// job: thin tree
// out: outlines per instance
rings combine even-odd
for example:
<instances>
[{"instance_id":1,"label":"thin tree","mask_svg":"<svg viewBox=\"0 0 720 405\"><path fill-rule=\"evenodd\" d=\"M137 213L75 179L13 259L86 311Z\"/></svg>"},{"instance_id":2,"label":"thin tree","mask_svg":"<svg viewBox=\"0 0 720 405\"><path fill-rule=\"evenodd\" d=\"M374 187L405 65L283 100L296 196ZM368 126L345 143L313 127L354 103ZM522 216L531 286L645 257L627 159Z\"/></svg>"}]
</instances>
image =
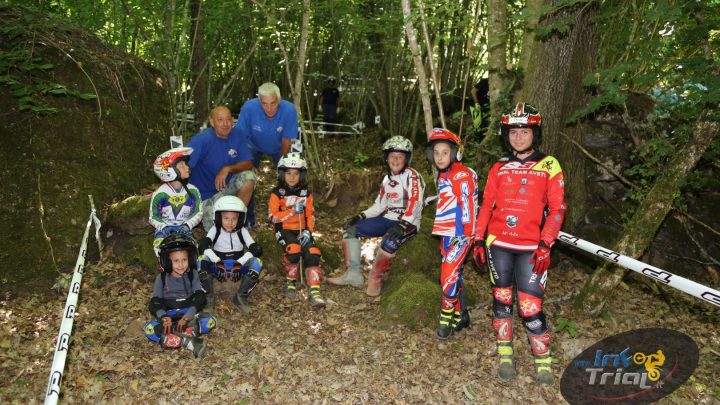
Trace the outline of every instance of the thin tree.
<instances>
[{"instance_id":1,"label":"thin tree","mask_svg":"<svg viewBox=\"0 0 720 405\"><path fill-rule=\"evenodd\" d=\"M422 103L424 116L426 134L430 134L433 128L433 122L432 113L425 69L422 59L422 52L418 45L417 39L412 20L412 15L409 0L401 0L405 24L404 25L416 72L418 80L418 86Z\"/></svg>"}]
</instances>

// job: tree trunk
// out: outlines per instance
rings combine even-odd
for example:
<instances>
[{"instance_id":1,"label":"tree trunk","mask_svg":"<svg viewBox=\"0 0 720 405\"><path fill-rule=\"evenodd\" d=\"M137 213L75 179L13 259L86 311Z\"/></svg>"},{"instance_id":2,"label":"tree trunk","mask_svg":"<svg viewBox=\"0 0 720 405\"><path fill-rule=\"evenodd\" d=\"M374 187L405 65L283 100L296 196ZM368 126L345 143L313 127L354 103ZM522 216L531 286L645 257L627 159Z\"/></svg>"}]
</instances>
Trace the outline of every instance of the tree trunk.
<instances>
[{"instance_id":1,"label":"tree trunk","mask_svg":"<svg viewBox=\"0 0 720 405\"><path fill-rule=\"evenodd\" d=\"M640 257L651 243L659 227L672 207L673 203L680 192L681 185L710 145L720 129L720 122L700 121L695 126L692 138L686 146L677 153L661 176L655 182L651 190L644 199L633 217L621 239L617 243L614 250L630 257L636 258ZM625 275L627 270L606 262L603 266L599 267L585 284L574 305L574 309L582 313L596 316L601 312L605 304ZM702 119L708 115L706 111Z\"/></svg>"},{"instance_id":2,"label":"tree trunk","mask_svg":"<svg viewBox=\"0 0 720 405\"><path fill-rule=\"evenodd\" d=\"M447 128L444 115L443 106L441 95L441 87L442 83L438 81L438 77L435 65L433 61L433 47L428 34L427 24L424 17L424 9L423 0L418 0L419 10L420 10L421 26L427 50L429 67L436 99L438 114L442 128L448 129Z\"/></svg>"},{"instance_id":3,"label":"tree trunk","mask_svg":"<svg viewBox=\"0 0 720 405\"><path fill-rule=\"evenodd\" d=\"M303 84L303 78L306 61L305 58L308 40L308 35L310 15L310 0L303 0L303 13L301 37L298 51L297 62L297 67L293 90L293 99L298 115L302 117L301 98L301 92ZM299 117L301 123L304 122Z\"/></svg>"},{"instance_id":4,"label":"tree trunk","mask_svg":"<svg viewBox=\"0 0 720 405\"><path fill-rule=\"evenodd\" d=\"M209 111L208 90L208 80L207 59L204 50L204 19L203 0L191 0L190 6L191 20L191 72L194 90L192 94L194 104L195 118L195 122L201 125L208 119Z\"/></svg>"},{"instance_id":5,"label":"tree trunk","mask_svg":"<svg viewBox=\"0 0 720 405\"><path fill-rule=\"evenodd\" d=\"M405 28L408 39L408 42L412 55L418 80L419 89L424 112L426 135L430 134L433 128L433 122L431 106L424 65L423 66L421 51L419 48L412 20L409 0L402 0L403 15L405 20Z\"/></svg>"},{"instance_id":6,"label":"tree trunk","mask_svg":"<svg viewBox=\"0 0 720 405\"><path fill-rule=\"evenodd\" d=\"M590 96L583 88L582 83L583 78L592 71L595 52L595 35L592 20L596 10L592 7L581 7L576 10L564 10L546 19L541 23L548 24L569 17L573 23L564 34L553 33L547 38L540 40L535 39L530 49L523 49L523 53L529 52L533 57L528 61L527 73L522 89L522 96L517 101L530 103L538 107L542 115L543 136L541 150L558 158L565 174L566 200L568 204L568 213L565 219L565 228L570 230L584 217L587 196L586 171L587 160L578 152L571 143L564 141L562 134L581 142L584 131L581 125L567 126L566 121L574 112L587 104Z\"/></svg>"},{"instance_id":7,"label":"tree trunk","mask_svg":"<svg viewBox=\"0 0 720 405\"><path fill-rule=\"evenodd\" d=\"M527 0L524 10L525 14L528 18L525 25L519 65L517 67L522 73L525 76L529 75L528 69L530 64L530 61L534 59L533 54L535 37L534 30L538 26L540 15L540 10L545 0ZM519 90L515 97L517 100L521 95Z\"/></svg>"},{"instance_id":8,"label":"tree trunk","mask_svg":"<svg viewBox=\"0 0 720 405\"><path fill-rule=\"evenodd\" d=\"M507 3L503 0L488 0L488 69L489 89L488 96L490 100L490 105L491 123L489 126L486 139L493 139L493 134L497 133L497 123L495 117L498 117L502 106L498 106L498 100L505 86L504 81L506 70L506 33L508 29L507 22Z\"/></svg>"}]
</instances>

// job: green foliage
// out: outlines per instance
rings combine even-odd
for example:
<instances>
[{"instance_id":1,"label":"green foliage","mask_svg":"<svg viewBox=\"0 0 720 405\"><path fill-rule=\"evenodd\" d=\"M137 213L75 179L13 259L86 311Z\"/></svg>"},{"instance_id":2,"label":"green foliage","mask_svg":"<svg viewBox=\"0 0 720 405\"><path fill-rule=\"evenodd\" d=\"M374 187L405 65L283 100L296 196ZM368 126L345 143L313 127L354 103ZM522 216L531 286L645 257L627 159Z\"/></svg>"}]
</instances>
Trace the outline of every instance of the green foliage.
<instances>
[{"instance_id":1,"label":"green foliage","mask_svg":"<svg viewBox=\"0 0 720 405\"><path fill-rule=\"evenodd\" d=\"M571 320L561 317L556 320L557 324L554 329L554 333L559 333L563 331L563 330L567 330L568 334L571 338L575 338L577 334L577 324Z\"/></svg>"},{"instance_id":2,"label":"green foliage","mask_svg":"<svg viewBox=\"0 0 720 405\"><path fill-rule=\"evenodd\" d=\"M355 163L363 165L369 158L369 156L368 156L362 152L358 152L355 154L354 161Z\"/></svg>"},{"instance_id":3,"label":"green foliage","mask_svg":"<svg viewBox=\"0 0 720 405\"><path fill-rule=\"evenodd\" d=\"M24 10L27 11L15 20L8 18L0 28L0 37L5 46L0 47L0 84L9 88L12 94L18 101L18 110L36 113L57 113L57 108L49 106L44 100L43 96L65 96L76 97L82 100L91 100L96 98L95 93L86 93L74 90L47 78L51 75L55 65L46 61L43 57L39 56L38 48L42 46L41 39L48 29L60 29L59 23L51 20L41 20L34 16L30 10Z\"/></svg>"},{"instance_id":4,"label":"green foliage","mask_svg":"<svg viewBox=\"0 0 720 405\"><path fill-rule=\"evenodd\" d=\"M623 174L639 187L628 192L629 200L639 203L679 149L687 143L698 120L717 120L707 112L720 101L720 76L715 73L718 48L711 45L718 43L717 27L720 20L720 2L664 1L616 1L601 2L595 17L598 46L597 69L584 79L583 84L594 95L589 103L570 117L569 124L612 111L621 113L633 137L634 145L628 167ZM701 163L698 169L688 177L686 187L699 190L719 183ZM639 99L651 100L656 106L648 111L638 103ZM717 140L710 149L707 156L715 156L719 146ZM632 211L624 213L626 218L632 215Z\"/></svg>"}]
</instances>

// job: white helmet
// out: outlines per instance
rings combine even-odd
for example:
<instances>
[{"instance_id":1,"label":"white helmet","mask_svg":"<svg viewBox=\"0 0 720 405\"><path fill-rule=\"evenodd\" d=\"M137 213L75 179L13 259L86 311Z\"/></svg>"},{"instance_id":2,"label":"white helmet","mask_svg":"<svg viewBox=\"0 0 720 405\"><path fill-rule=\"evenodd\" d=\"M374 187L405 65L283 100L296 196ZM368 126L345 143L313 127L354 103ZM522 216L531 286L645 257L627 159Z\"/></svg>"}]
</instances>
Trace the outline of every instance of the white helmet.
<instances>
[{"instance_id":1,"label":"white helmet","mask_svg":"<svg viewBox=\"0 0 720 405\"><path fill-rule=\"evenodd\" d=\"M278 163L277 167L278 181L282 184L285 180L285 171L288 169L296 169L300 171L300 185L306 184L305 183L306 174L307 170L307 166L306 162L302 157L300 153L295 152L291 152L282 156Z\"/></svg>"},{"instance_id":2,"label":"white helmet","mask_svg":"<svg viewBox=\"0 0 720 405\"><path fill-rule=\"evenodd\" d=\"M176 168L176 164L183 160L187 162L189 160L189 156L193 151L193 149L188 147L180 147L171 149L160 154L155 160L153 166L154 172L159 179L164 182L170 182L179 179L180 175ZM185 183L188 181L185 178Z\"/></svg>"},{"instance_id":3,"label":"white helmet","mask_svg":"<svg viewBox=\"0 0 720 405\"><path fill-rule=\"evenodd\" d=\"M239 214L237 229L239 229L244 225L247 209L242 200L235 196L230 195L220 197L214 204L213 207L215 224L218 228L222 228L222 218L221 216L222 212L238 212Z\"/></svg>"},{"instance_id":4,"label":"white helmet","mask_svg":"<svg viewBox=\"0 0 720 405\"><path fill-rule=\"evenodd\" d=\"M413 148L412 142L408 139L401 136L394 136L385 141L382 148L383 156L383 160L386 166L389 170L387 163L388 156L390 152L403 152L406 156L405 167L409 166L412 158Z\"/></svg>"}]
</instances>

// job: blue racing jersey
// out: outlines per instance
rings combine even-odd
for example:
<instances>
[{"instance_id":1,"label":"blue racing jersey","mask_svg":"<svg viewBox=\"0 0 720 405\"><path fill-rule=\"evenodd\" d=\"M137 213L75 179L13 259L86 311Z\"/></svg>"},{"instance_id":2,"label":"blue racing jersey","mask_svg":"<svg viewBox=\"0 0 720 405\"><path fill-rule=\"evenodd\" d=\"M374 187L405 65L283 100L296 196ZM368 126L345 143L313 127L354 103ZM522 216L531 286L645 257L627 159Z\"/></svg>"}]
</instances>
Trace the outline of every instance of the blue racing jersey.
<instances>
[{"instance_id":1,"label":"blue racing jersey","mask_svg":"<svg viewBox=\"0 0 720 405\"><path fill-rule=\"evenodd\" d=\"M189 160L189 165L192 170L189 182L198 188L203 200L210 199L217 191L215 185L215 177L222 167L244 161L251 161L252 157L244 137L235 132L231 131L227 139L222 139L217 136L212 126L190 138L187 147L194 148ZM229 173L226 179L227 184L233 173Z\"/></svg>"},{"instance_id":2,"label":"blue racing jersey","mask_svg":"<svg viewBox=\"0 0 720 405\"><path fill-rule=\"evenodd\" d=\"M298 121L295 105L285 100L280 100L279 106L275 115L272 119L268 119L262 108L259 98L255 98L246 102L241 109L237 123L229 136L240 135L248 140L248 145L253 149L264 154L273 155L280 153L283 138L294 139L298 138Z\"/></svg>"}]
</instances>

